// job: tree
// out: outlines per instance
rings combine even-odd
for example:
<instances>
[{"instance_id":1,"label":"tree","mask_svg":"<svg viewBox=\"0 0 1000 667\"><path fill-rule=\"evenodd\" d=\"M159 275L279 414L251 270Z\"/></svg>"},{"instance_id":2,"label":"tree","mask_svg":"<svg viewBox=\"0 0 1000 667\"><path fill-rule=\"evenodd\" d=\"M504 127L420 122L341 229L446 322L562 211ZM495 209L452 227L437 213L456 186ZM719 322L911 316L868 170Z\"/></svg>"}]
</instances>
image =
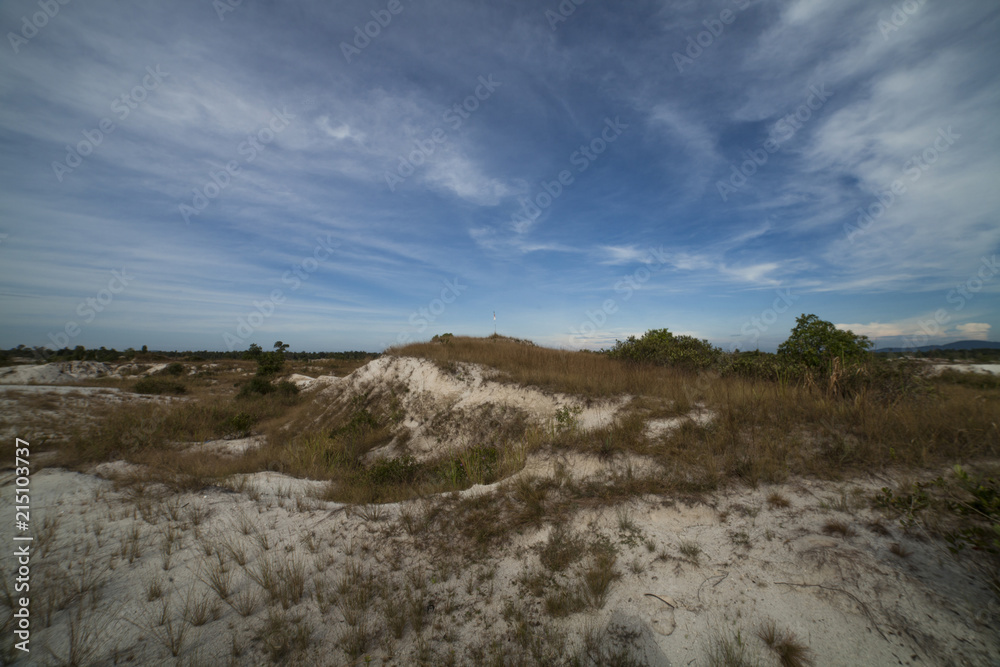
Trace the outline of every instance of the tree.
<instances>
[{"instance_id":1,"label":"tree","mask_svg":"<svg viewBox=\"0 0 1000 667\"><path fill-rule=\"evenodd\" d=\"M834 358L839 358L842 365L863 362L873 344L866 336L855 334L851 331L837 329L833 323L819 319L815 314L803 314L796 319L796 325L788 339L778 347L778 354L791 361L798 362L816 370L830 371Z\"/></svg>"},{"instance_id":2,"label":"tree","mask_svg":"<svg viewBox=\"0 0 1000 667\"><path fill-rule=\"evenodd\" d=\"M276 374L281 371L284 365L284 354L290 345L277 341L273 345L273 351L259 353L257 360L258 364L257 376L268 377ZM251 349L255 346L251 344ZM259 345L256 349L260 350Z\"/></svg>"}]
</instances>

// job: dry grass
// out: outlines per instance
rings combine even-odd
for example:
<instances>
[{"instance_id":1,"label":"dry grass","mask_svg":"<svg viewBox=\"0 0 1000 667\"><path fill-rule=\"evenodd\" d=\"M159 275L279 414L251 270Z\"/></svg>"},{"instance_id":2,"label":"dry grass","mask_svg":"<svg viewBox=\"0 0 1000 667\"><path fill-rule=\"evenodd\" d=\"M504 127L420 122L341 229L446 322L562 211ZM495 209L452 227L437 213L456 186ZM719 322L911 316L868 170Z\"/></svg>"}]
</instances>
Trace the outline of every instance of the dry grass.
<instances>
[{"instance_id":1,"label":"dry grass","mask_svg":"<svg viewBox=\"0 0 1000 667\"><path fill-rule=\"evenodd\" d=\"M649 456L663 468L651 475L624 471L607 484L575 486L577 498L613 503L644 493L704 493L735 480L752 484L781 482L793 474L812 474L827 478L889 467L929 467L1000 454L1000 433L994 416L1000 409L1000 390L947 383L936 383L932 397L909 396L890 404L872 397L837 398L814 386L797 386L621 362L599 354L548 349L503 338L478 339L457 337L446 343L411 344L394 352L426 358L447 369L466 361L495 368L504 380L591 397L633 396L632 405L609 426L589 432L576 428L546 429L528 422L523 415L463 414L454 418L483 424L484 444L451 457L409 466L402 457L373 464L364 459L368 451L392 441L405 442L398 387L387 387L381 394L346 397L334 406L316 404L306 396L236 398L231 380L247 370L236 364L218 373L219 384L211 385L201 374L184 378L190 398L161 405L127 405L105 408L92 428L80 428L60 453L59 463L76 467L119 458L145 466L145 482L163 481L178 490L195 490L211 484L225 485L235 475L267 470L332 482L323 499L363 504L391 502L450 491L503 478L521 468L528 453L544 446L590 452L612 462L627 452ZM177 445L231 435L236 418L248 420L251 430L268 435L266 445L238 456L211 454ZM697 403L715 414L710 425L689 424L653 441L645 436L645 423L648 418L686 414ZM545 500L523 487L521 523L539 519ZM785 499L768 498L771 507L783 507ZM316 376L315 361L300 369Z\"/></svg>"},{"instance_id":2,"label":"dry grass","mask_svg":"<svg viewBox=\"0 0 1000 667\"><path fill-rule=\"evenodd\" d=\"M683 400L685 393L680 381L686 375L666 369L623 364L596 353L563 351L537 346L505 337L485 338L454 337L447 343L417 343L386 351L391 354L420 357L432 360L445 370L453 369L457 361L481 364L499 370L503 380L581 396L602 397L635 394L663 396Z\"/></svg>"},{"instance_id":3,"label":"dry grass","mask_svg":"<svg viewBox=\"0 0 1000 667\"><path fill-rule=\"evenodd\" d=\"M838 535L844 538L852 536L856 533L851 526L844 521L836 520L830 520L825 523L823 527L823 532L829 535Z\"/></svg>"},{"instance_id":4,"label":"dry grass","mask_svg":"<svg viewBox=\"0 0 1000 667\"><path fill-rule=\"evenodd\" d=\"M774 653L783 667L807 667L814 664L812 651L798 640L794 633L778 629L774 621L768 621L760 626L757 630L757 635Z\"/></svg>"}]
</instances>

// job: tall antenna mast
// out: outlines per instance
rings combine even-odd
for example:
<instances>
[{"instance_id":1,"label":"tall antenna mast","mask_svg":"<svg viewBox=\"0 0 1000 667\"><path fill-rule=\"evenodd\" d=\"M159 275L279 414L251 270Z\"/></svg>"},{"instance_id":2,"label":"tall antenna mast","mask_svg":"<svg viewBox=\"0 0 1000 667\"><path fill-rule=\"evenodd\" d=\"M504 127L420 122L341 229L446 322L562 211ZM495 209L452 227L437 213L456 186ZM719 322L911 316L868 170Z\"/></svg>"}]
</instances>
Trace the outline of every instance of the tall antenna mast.
<instances>
[{"instance_id":1,"label":"tall antenna mast","mask_svg":"<svg viewBox=\"0 0 1000 667\"><path fill-rule=\"evenodd\" d=\"M496 312L494 310L493 314L494 326L494 336L498 335L497 334L496 316Z\"/></svg>"}]
</instances>

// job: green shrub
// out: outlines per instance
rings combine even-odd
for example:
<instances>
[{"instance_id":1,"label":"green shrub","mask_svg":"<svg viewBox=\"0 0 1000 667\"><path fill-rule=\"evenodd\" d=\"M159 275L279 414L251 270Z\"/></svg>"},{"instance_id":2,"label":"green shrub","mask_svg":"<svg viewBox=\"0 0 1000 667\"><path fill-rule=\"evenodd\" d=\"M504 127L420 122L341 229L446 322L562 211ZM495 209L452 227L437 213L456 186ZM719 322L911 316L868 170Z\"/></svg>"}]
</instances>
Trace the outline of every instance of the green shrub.
<instances>
[{"instance_id":1,"label":"green shrub","mask_svg":"<svg viewBox=\"0 0 1000 667\"><path fill-rule=\"evenodd\" d=\"M238 394L238 397L248 397L254 395L266 395L274 392L278 389L271 381L264 377L260 376L254 376L243 386Z\"/></svg>"},{"instance_id":2,"label":"green shrub","mask_svg":"<svg viewBox=\"0 0 1000 667\"><path fill-rule=\"evenodd\" d=\"M714 347L707 341L684 335L675 335L665 328L647 331L639 340L632 335L624 342L616 340L616 345L605 353L611 358L640 363L683 366L694 368L706 368L716 363L722 354L720 349Z\"/></svg>"},{"instance_id":3,"label":"green shrub","mask_svg":"<svg viewBox=\"0 0 1000 667\"><path fill-rule=\"evenodd\" d=\"M239 412L231 417L229 420L229 424L239 437L248 437L255 420L251 415L245 412Z\"/></svg>"},{"instance_id":4,"label":"green shrub","mask_svg":"<svg viewBox=\"0 0 1000 667\"><path fill-rule=\"evenodd\" d=\"M365 407L354 412L347 424L335 429L331 432L330 437L335 438L339 436L346 436L352 438L356 438L376 430L381 427L379 420Z\"/></svg>"},{"instance_id":5,"label":"green shrub","mask_svg":"<svg viewBox=\"0 0 1000 667\"><path fill-rule=\"evenodd\" d=\"M299 387L295 384L287 380L278 382L276 386L276 390L280 396L292 396L297 395L300 391Z\"/></svg>"},{"instance_id":6,"label":"green shrub","mask_svg":"<svg viewBox=\"0 0 1000 667\"><path fill-rule=\"evenodd\" d=\"M134 393L159 395L166 394L181 394L186 393L186 388L182 383L164 378L160 377L146 377L137 381L133 388Z\"/></svg>"},{"instance_id":7,"label":"green shrub","mask_svg":"<svg viewBox=\"0 0 1000 667\"><path fill-rule=\"evenodd\" d=\"M378 485L404 484L411 483L416 479L420 466L413 457L409 455L395 458L385 458L376 460L367 471L368 480L373 484Z\"/></svg>"},{"instance_id":8,"label":"green shrub","mask_svg":"<svg viewBox=\"0 0 1000 667\"><path fill-rule=\"evenodd\" d=\"M723 376L735 376L750 379L757 379L786 382L802 380L807 374L809 369L802 364L772 353L756 351L738 352L721 356L716 367Z\"/></svg>"},{"instance_id":9,"label":"green shrub","mask_svg":"<svg viewBox=\"0 0 1000 667\"><path fill-rule=\"evenodd\" d=\"M184 374L185 370L184 365L178 362L174 362L169 364L163 369L158 373L161 375L169 375L177 377Z\"/></svg>"}]
</instances>

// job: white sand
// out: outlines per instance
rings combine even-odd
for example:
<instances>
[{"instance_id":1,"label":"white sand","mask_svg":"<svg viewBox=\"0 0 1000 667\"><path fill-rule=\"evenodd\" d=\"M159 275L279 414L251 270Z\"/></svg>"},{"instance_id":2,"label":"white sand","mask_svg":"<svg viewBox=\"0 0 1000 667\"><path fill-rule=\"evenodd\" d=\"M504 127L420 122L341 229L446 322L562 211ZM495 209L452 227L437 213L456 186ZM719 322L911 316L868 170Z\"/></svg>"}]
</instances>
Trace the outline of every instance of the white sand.
<instances>
[{"instance_id":1,"label":"white sand","mask_svg":"<svg viewBox=\"0 0 1000 667\"><path fill-rule=\"evenodd\" d=\"M230 664L233 643L242 649L237 664L273 664L262 632L277 619L311 630L306 651L282 658L298 664L349 664L338 642L347 626L340 606L327 604L348 563L361 563L388 591L370 609L368 619L375 634L364 653L377 665L445 664L453 651L457 664L476 664L471 649L496 641L510 661L519 656L518 627L509 610L526 613L528 634L546 646L545 632L561 634L572 651L580 647L587 627L630 634L633 659L649 665L705 664L711 638L739 634L750 664L780 664L755 633L768 620L812 650L817 665L1000 665L1000 606L986 591L981 578L918 530L907 532L869 507L872 495L892 480L880 477L831 482L795 479L780 485L730 489L699 500L650 495L606 510L579 508L568 523L588 543L603 539L615 545L619 574L602 609L553 618L520 581L543 568L538 553L553 531L549 524L516 531L482 559L469 561L456 549L431 550L429 542L450 537L406 532L406 516L420 517L435 500L423 499L375 507L350 507L316 499L326 484L265 471L230 480L231 489L209 488L197 493L170 494L154 486L117 492L106 478L129 477L142 469L114 461L83 475L53 468L34 472L31 483L32 531L36 538L32 561L32 657L51 654L54 665L68 660L70 627L83 609L75 636L92 649L85 663L176 664L164 640L163 599L172 628L187 628L177 659L183 664ZM312 394L310 399L333 404L365 391L407 386L401 398L414 438L428 454L461 441L461 428L445 443L429 431L436 417L490 405L508 405L549 423L558 409L578 407L580 429L608 424L624 401L597 403L496 382L481 368L463 364L457 376L443 373L428 361L384 357ZM524 469L512 478L456 494L472 503L512 487L521 478L592 481L625 471L656 472L656 462L636 455L605 460L589 454L543 451L529 455ZM301 564L306 575L304 596L286 610L266 598L250 575L267 565ZM419 633L410 624L399 641L387 630L383 606L419 582L426 619ZM245 618L208 588L208 575L219 554L227 564L234 595L259 595L261 604ZM13 470L0 471L0 523L13 526ZM712 414L699 408L687 416L650 422L648 436L657 437L689 420L707 424ZM195 445L236 457L263 443L257 437ZM214 609L202 626L184 622L182 609L203 600ZM70 598L43 623L44 607L67 591ZM14 572L12 549L0 550L0 572ZM158 580L166 597L151 601L148 588ZM574 581L582 561L552 581ZM223 544L246 556L246 568L238 565ZM770 507L771 493L787 499L789 507ZM846 536L828 530L836 521L849 528ZM889 551L896 542L910 554L904 558Z\"/></svg>"}]
</instances>

